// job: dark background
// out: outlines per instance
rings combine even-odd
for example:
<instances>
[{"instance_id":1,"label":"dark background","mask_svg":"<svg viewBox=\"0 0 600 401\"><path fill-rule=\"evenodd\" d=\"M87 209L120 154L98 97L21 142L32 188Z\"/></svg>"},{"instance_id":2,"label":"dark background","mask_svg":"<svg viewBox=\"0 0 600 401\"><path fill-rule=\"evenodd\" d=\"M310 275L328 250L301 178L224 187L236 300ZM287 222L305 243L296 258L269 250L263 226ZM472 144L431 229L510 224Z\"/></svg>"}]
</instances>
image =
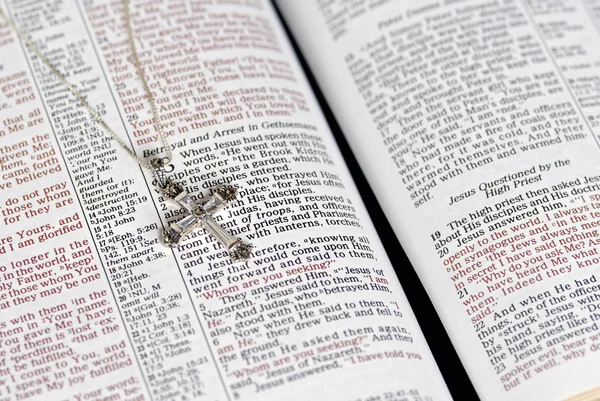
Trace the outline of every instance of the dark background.
<instances>
[{"instance_id":1,"label":"dark background","mask_svg":"<svg viewBox=\"0 0 600 401\"><path fill-rule=\"evenodd\" d=\"M448 387L455 400L478 400L476 393L429 298L384 214L356 160L336 120L322 94L279 10L274 3L276 9L313 89L346 162L380 238L413 310Z\"/></svg>"}]
</instances>

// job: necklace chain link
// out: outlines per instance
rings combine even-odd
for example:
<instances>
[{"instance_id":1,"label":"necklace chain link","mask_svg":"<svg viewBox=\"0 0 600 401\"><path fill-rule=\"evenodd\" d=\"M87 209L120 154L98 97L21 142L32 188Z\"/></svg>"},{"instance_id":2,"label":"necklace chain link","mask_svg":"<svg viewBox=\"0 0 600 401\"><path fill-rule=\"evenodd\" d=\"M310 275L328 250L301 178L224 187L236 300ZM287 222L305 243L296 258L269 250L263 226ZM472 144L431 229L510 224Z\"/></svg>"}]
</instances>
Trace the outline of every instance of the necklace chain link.
<instances>
[{"instance_id":1,"label":"necklace chain link","mask_svg":"<svg viewBox=\"0 0 600 401\"><path fill-rule=\"evenodd\" d=\"M14 21L7 16L0 7L0 15L13 29L30 50L59 78L69 90L86 108L90 113L96 122L103 127L120 146L142 167L151 170L157 169L153 164L142 159L114 132L102 118L96 109L90 105L85 98L47 58L40 50L17 26ZM172 159L172 153L163 130L158 113L154 97L150 89L140 64L138 54L133 35L130 11L130 0L123 0L124 12L125 19L129 43L131 50L133 62L151 107L157 131L167 154L167 159L163 161L164 165L168 165Z\"/></svg>"}]
</instances>

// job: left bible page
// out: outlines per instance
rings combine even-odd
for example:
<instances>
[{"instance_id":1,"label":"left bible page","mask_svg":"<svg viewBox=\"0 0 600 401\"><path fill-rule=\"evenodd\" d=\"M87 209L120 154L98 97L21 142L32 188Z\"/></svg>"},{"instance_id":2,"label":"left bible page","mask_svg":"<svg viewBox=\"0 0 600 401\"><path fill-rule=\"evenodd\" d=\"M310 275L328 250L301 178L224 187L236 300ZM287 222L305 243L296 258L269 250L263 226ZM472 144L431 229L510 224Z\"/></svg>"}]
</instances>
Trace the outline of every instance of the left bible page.
<instances>
[{"instance_id":1,"label":"left bible page","mask_svg":"<svg viewBox=\"0 0 600 401\"><path fill-rule=\"evenodd\" d=\"M255 258L244 264L233 262L209 234L197 230L177 249L169 249L159 242L160 229L184 214L154 191L151 173L141 169L98 125L52 72L29 51L6 23L0 22L0 387L0 400L235 400L376 399L418 401L451 399L334 141L270 3L263 1L135 1L131 4L133 28L141 60L174 154L172 174L199 200L206 199L219 184L238 185L242 199L215 218L225 229L255 244ZM45 1L1 0L0 6L88 99L112 128L145 160L162 154L147 99L132 65L120 0Z\"/></svg>"}]
</instances>

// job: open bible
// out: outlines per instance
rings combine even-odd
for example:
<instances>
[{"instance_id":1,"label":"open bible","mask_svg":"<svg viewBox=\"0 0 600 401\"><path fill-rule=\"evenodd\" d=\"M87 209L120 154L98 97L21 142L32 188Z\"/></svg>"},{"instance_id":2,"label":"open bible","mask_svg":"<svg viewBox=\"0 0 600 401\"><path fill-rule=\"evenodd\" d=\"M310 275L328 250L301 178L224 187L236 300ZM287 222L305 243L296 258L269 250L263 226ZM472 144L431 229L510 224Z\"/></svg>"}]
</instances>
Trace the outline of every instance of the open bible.
<instances>
[{"instance_id":1,"label":"open bible","mask_svg":"<svg viewBox=\"0 0 600 401\"><path fill-rule=\"evenodd\" d=\"M453 399L394 270L275 7L281 12L386 215L432 301L481 400L599 400L600 320L600 169L597 163L600 147L600 2L594 0L530 1L431 0L419 1L353 0L131 0L132 27L144 73L158 105L160 121L154 121L131 56L121 0L1 0L1 8L142 159L163 156L156 127L163 126L174 156L171 176L183 183L196 203L207 202L222 186L235 185L241 198L213 217L223 228L255 245L252 260L235 262L214 237L198 229L173 249L160 242L160 232L186 213L155 189L155 176L138 166L106 133L58 78L26 47L6 21L0 20L0 390L0 400L352 400L433 401Z\"/></svg>"}]
</instances>

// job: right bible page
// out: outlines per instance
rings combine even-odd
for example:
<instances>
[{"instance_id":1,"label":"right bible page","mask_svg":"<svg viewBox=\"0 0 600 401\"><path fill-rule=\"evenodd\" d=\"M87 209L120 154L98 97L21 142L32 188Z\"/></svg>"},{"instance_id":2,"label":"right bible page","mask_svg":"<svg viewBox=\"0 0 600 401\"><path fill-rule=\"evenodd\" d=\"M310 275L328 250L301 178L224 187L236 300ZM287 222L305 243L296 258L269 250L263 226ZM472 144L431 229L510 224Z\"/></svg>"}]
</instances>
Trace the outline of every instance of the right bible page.
<instances>
[{"instance_id":1,"label":"right bible page","mask_svg":"<svg viewBox=\"0 0 600 401\"><path fill-rule=\"evenodd\" d=\"M600 145L600 0L461 1L309 0L277 0L334 113L399 238L428 291L482 400L565 400L599 386L600 350Z\"/></svg>"}]
</instances>

